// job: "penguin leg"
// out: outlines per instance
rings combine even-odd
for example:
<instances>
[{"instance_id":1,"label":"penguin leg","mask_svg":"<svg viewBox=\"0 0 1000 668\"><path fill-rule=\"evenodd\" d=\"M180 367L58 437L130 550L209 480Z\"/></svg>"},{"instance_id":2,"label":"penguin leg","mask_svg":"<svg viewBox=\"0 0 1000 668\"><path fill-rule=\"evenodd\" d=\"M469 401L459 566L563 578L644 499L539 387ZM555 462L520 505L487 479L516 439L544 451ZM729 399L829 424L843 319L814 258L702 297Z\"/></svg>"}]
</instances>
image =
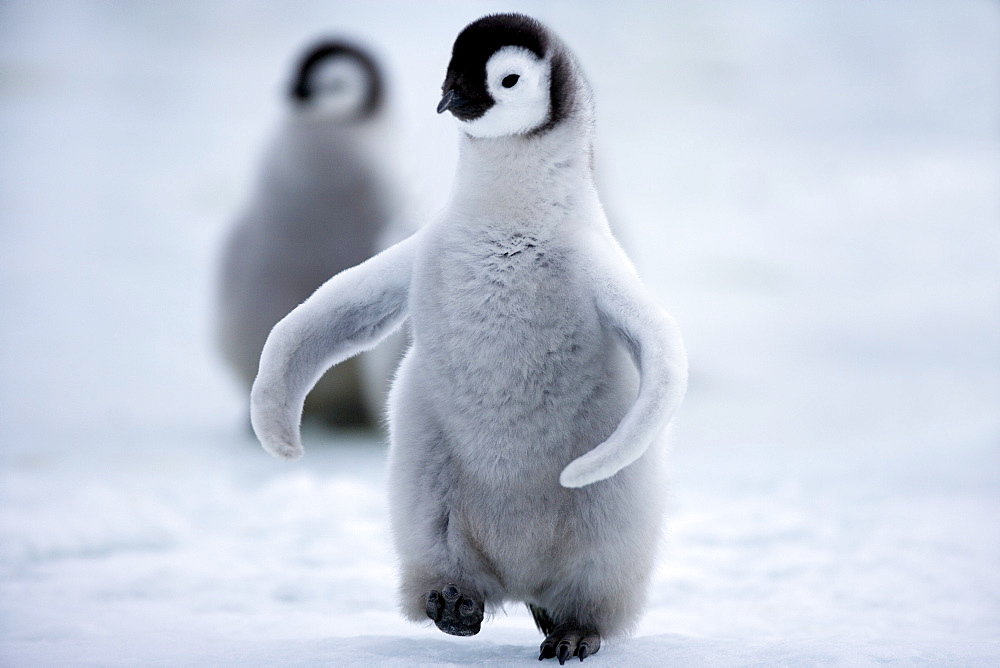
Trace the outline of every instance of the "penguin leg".
<instances>
[{"instance_id":1,"label":"penguin leg","mask_svg":"<svg viewBox=\"0 0 1000 668\"><path fill-rule=\"evenodd\" d=\"M559 623L547 636L540 646L539 660L551 658L556 658L561 666L568 658L576 656L582 661L589 656L597 653L601 645L601 636L597 631L586 627L574 620Z\"/></svg>"},{"instance_id":2,"label":"penguin leg","mask_svg":"<svg viewBox=\"0 0 1000 668\"><path fill-rule=\"evenodd\" d=\"M527 606L532 615L537 627L542 634L548 636L554 629L556 624L550 615L547 610L533 604L527 602Z\"/></svg>"},{"instance_id":3,"label":"penguin leg","mask_svg":"<svg viewBox=\"0 0 1000 668\"><path fill-rule=\"evenodd\" d=\"M426 614L436 625L442 631L451 635L462 636L474 635L479 632L484 616L484 610L483 601L477 597L468 596L454 584L448 584L440 590L432 589L426 596Z\"/></svg>"},{"instance_id":4,"label":"penguin leg","mask_svg":"<svg viewBox=\"0 0 1000 668\"><path fill-rule=\"evenodd\" d=\"M413 374L413 348L399 366L389 402L391 441L389 469L390 517L396 549L400 559L400 596L402 613L414 622L432 620L442 632L469 637L480 630L487 601L494 598L495 586L477 567L478 554L468 543L461 513L457 512L462 484L459 470L453 465L451 452L440 424L427 400L428 391Z\"/></svg>"}]
</instances>

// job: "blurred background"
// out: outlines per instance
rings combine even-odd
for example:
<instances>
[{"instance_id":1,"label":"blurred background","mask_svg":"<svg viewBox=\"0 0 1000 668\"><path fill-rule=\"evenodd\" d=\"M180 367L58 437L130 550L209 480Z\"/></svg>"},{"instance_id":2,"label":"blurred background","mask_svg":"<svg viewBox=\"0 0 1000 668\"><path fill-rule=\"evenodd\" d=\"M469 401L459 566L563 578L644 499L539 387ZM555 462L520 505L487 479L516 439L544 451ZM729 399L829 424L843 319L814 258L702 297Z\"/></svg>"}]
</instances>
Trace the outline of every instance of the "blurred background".
<instances>
[{"instance_id":1,"label":"blurred background","mask_svg":"<svg viewBox=\"0 0 1000 668\"><path fill-rule=\"evenodd\" d=\"M254 662L258 665L534 663L538 638L520 609L500 616L471 641L405 624L394 610L394 566L384 509L383 445L377 435L307 432L307 459L287 466L267 457L246 431L247 398L213 348L213 298L222 240L253 188L263 149L286 113L283 95L297 57L317 37L346 35L371 47L388 74L388 101L413 225L429 220L445 204L456 162L455 122L434 112L453 39L468 22L493 11L523 11L552 26L576 53L596 92L602 198L642 276L684 328L692 382L672 435L669 529L646 616L636 638L601 652L609 665L788 663L989 664L1000 659L1000 168L1000 5L989 0L682 2L282 2L42 2L0 1L0 664L19 665Z\"/></svg>"}]
</instances>

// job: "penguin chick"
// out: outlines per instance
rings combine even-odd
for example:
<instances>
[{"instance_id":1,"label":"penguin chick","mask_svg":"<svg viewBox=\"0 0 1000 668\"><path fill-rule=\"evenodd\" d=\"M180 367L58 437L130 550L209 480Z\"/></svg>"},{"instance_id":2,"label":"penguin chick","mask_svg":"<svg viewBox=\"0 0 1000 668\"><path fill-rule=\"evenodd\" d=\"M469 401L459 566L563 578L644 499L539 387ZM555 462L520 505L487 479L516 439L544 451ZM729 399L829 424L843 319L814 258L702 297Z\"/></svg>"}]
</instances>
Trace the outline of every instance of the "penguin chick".
<instances>
[{"instance_id":1,"label":"penguin chick","mask_svg":"<svg viewBox=\"0 0 1000 668\"><path fill-rule=\"evenodd\" d=\"M460 128L460 157L451 201L440 218L379 255L336 276L274 328L264 348L251 399L252 424L265 449L288 460L301 456L297 410L311 383L326 368L372 346L410 317L413 341L396 375L390 398L389 510L401 568L402 613L414 621L430 619L447 634L470 635L478 633L485 613L511 601L527 603L544 635L540 658L585 658L599 649L602 638L628 633L638 619L654 560L662 516L659 437L682 400L687 380L686 356L677 324L653 301L611 233L595 187L592 160L594 114L590 89L569 49L541 23L519 14L490 15L469 25L456 38L438 111L453 114Z\"/></svg>"},{"instance_id":2,"label":"penguin chick","mask_svg":"<svg viewBox=\"0 0 1000 668\"><path fill-rule=\"evenodd\" d=\"M343 41L323 41L308 49L298 61L287 96L288 110L283 124L267 151L253 196L235 223L224 246L218 292L218 336L225 359L249 389L256 374L261 350L271 327L331 276L368 258L387 246L383 241L398 206L395 184L388 167L383 77L373 58L359 47ZM357 359L334 368L316 385L305 403L305 412L338 426L372 425L381 415L395 359L371 376ZM394 344L401 354L401 341Z\"/></svg>"}]
</instances>

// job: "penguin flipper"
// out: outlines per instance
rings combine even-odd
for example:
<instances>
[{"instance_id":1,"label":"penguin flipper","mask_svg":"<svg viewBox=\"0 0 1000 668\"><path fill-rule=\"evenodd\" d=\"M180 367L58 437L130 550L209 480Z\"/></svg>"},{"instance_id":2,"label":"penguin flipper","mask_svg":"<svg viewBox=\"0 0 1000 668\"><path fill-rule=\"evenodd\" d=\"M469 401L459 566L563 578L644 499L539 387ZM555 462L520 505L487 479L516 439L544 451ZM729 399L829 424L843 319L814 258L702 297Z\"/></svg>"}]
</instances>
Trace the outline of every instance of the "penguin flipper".
<instances>
[{"instance_id":1,"label":"penguin flipper","mask_svg":"<svg viewBox=\"0 0 1000 668\"><path fill-rule=\"evenodd\" d=\"M415 234L361 264L341 272L326 282L304 302L274 326L262 350L259 370L251 391L251 424L264 449L280 458L294 460L303 454L299 431L303 405L307 393L330 367L374 346L401 326L407 316L410 279L416 242Z\"/></svg>"},{"instance_id":2,"label":"penguin flipper","mask_svg":"<svg viewBox=\"0 0 1000 668\"><path fill-rule=\"evenodd\" d=\"M687 357L678 325L661 307L652 300L627 261L622 254L620 266L598 261L594 263L604 269L594 282L600 287L596 295L597 306L605 326L615 333L631 356L640 376L639 391L633 404L609 438L592 450L569 463L560 474L561 486L573 488L580 487L608 478L641 457L670 420L683 399L687 384Z\"/></svg>"}]
</instances>

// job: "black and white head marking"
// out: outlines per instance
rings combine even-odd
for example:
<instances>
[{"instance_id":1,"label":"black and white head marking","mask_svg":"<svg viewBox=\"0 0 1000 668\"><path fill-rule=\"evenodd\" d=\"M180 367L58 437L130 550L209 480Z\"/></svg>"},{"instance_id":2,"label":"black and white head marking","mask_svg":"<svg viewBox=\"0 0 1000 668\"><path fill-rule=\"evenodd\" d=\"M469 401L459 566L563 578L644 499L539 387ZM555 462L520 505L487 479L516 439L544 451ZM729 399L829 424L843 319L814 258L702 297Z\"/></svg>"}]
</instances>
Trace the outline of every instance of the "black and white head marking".
<instances>
[{"instance_id":1,"label":"black and white head marking","mask_svg":"<svg viewBox=\"0 0 1000 668\"><path fill-rule=\"evenodd\" d=\"M289 93L292 102L297 108L325 114L341 120L361 120L374 114L381 106L383 94L383 82L379 69L372 56L357 46L339 40L321 42L312 46L300 59Z\"/></svg>"},{"instance_id":2,"label":"black and white head marking","mask_svg":"<svg viewBox=\"0 0 1000 668\"><path fill-rule=\"evenodd\" d=\"M484 17L468 25L457 37L442 88L443 96L437 109L439 114L448 110L459 120L464 131L472 137L492 137L540 133L562 121L567 112L568 100L566 69L567 56L560 42L538 21L520 14L498 14Z\"/></svg>"}]
</instances>

